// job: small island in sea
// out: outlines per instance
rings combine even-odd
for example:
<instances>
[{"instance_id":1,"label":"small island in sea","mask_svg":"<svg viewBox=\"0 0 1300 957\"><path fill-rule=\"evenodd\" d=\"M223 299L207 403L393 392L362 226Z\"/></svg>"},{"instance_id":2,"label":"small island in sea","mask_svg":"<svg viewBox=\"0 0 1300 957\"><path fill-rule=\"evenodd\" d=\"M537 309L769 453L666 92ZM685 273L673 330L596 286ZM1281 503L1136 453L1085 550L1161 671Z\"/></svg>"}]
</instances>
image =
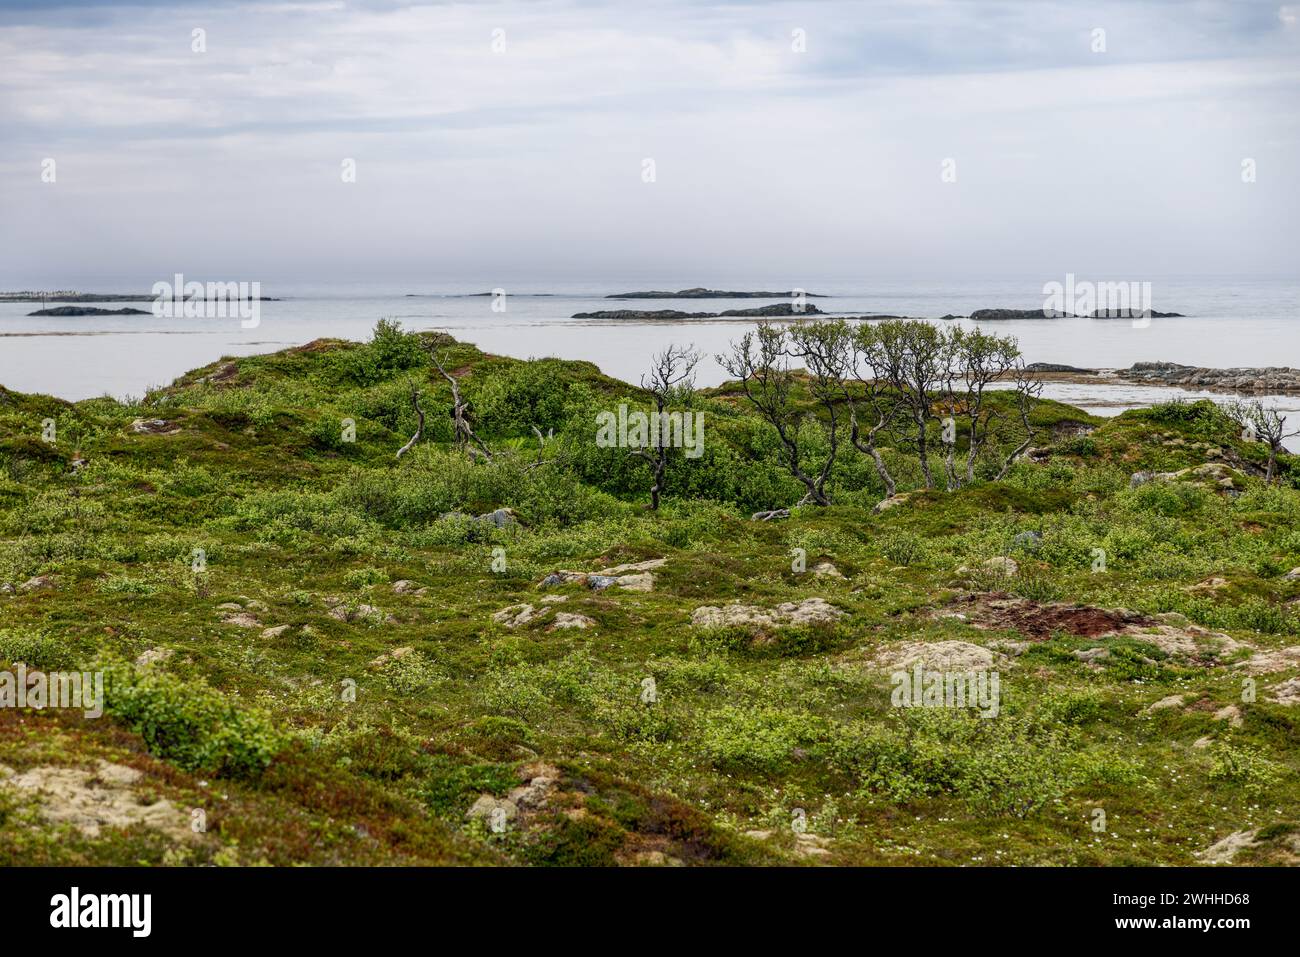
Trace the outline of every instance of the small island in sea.
<instances>
[{"instance_id":1,"label":"small island in sea","mask_svg":"<svg viewBox=\"0 0 1300 957\"><path fill-rule=\"evenodd\" d=\"M821 311L811 304L799 306L789 301L760 307L712 312L688 312L676 310L610 310L576 313L570 318L581 319L652 320L708 319L719 318L770 318L820 315Z\"/></svg>"},{"instance_id":2,"label":"small island in sea","mask_svg":"<svg viewBox=\"0 0 1300 957\"><path fill-rule=\"evenodd\" d=\"M37 310L26 315L30 317L77 317L100 316L129 315L151 315L150 311L126 307L115 309L108 309L85 306L61 306Z\"/></svg>"},{"instance_id":3,"label":"small island in sea","mask_svg":"<svg viewBox=\"0 0 1300 957\"><path fill-rule=\"evenodd\" d=\"M702 287L695 287L674 292L661 290L621 293L606 295L606 299L733 299L756 298L795 298L795 291L778 292L766 291L731 291L715 290ZM804 292L800 295L805 298L825 298L824 295Z\"/></svg>"}]
</instances>

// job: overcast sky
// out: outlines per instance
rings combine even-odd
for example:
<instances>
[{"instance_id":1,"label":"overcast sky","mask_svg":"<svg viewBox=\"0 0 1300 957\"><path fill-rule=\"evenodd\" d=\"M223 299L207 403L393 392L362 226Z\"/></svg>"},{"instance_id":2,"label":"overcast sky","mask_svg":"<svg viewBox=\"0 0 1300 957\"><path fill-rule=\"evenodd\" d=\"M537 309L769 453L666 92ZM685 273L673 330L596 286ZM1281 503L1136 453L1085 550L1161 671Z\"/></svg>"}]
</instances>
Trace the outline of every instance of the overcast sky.
<instances>
[{"instance_id":1,"label":"overcast sky","mask_svg":"<svg viewBox=\"0 0 1300 957\"><path fill-rule=\"evenodd\" d=\"M655 276L709 284L715 277L954 278L1083 275L1098 279L1200 274L1296 276L1300 240L1300 3L1204 2L737 2L526 0L496 3L302 2L0 2L0 288L75 285L97 280L146 286L179 270L192 278L274 282L444 280L500 276L504 282ZM344 160L356 161L356 182L343 182ZM1253 160L1257 181L1243 182L1242 161ZM193 52L195 29L205 30L206 52ZM45 160L54 159L55 182L42 182Z\"/></svg>"}]
</instances>

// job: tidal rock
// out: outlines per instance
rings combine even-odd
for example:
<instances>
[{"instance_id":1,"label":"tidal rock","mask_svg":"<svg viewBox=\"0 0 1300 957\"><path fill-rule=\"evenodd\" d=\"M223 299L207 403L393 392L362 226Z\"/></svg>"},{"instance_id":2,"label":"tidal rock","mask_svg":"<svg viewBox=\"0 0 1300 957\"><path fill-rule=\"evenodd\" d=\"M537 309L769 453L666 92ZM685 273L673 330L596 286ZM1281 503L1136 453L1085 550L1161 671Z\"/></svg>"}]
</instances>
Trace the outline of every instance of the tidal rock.
<instances>
[{"instance_id":1,"label":"tidal rock","mask_svg":"<svg viewBox=\"0 0 1300 957\"><path fill-rule=\"evenodd\" d=\"M1240 367L1220 369L1190 366L1166 362L1140 362L1115 374L1120 378L1135 382L1171 386L1215 392L1258 395L1273 394L1300 395L1300 369L1285 367Z\"/></svg>"}]
</instances>

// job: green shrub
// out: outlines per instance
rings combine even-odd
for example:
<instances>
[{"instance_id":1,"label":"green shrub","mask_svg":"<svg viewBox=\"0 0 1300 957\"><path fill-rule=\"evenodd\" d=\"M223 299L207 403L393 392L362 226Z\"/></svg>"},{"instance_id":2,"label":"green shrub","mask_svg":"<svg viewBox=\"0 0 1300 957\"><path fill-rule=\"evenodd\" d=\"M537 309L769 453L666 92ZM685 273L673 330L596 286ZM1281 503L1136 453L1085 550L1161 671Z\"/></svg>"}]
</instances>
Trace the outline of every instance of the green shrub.
<instances>
[{"instance_id":1,"label":"green shrub","mask_svg":"<svg viewBox=\"0 0 1300 957\"><path fill-rule=\"evenodd\" d=\"M431 759L422 795L425 802L435 814L459 822L463 821L465 813L477 797L483 793L501 795L520 783L512 767L497 763L464 764L444 755L435 755Z\"/></svg>"},{"instance_id":2,"label":"green shrub","mask_svg":"<svg viewBox=\"0 0 1300 957\"><path fill-rule=\"evenodd\" d=\"M754 708L726 707L705 717L699 732L700 748L708 759L721 770L757 773L771 773L781 770L793 760L795 748L821 739L825 733L824 721L812 715L783 711L768 707Z\"/></svg>"},{"instance_id":3,"label":"green shrub","mask_svg":"<svg viewBox=\"0 0 1300 957\"><path fill-rule=\"evenodd\" d=\"M366 567L347 572L343 580L345 585L350 588L359 589L389 582L389 574L382 569L371 567Z\"/></svg>"},{"instance_id":4,"label":"green shrub","mask_svg":"<svg viewBox=\"0 0 1300 957\"><path fill-rule=\"evenodd\" d=\"M1272 788L1281 779L1281 769L1276 763L1266 758L1260 749L1251 745L1235 745L1224 742L1217 742L1212 753L1213 763L1208 776L1214 782L1242 787L1251 796L1258 796Z\"/></svg>"},{"instance_id":5,"label":"green shrub","mask_svg":"<svg viewBox=\"0 0 1300 957\"><path fill-rule=\"evenodd\" d=\"M65 669L71 666L75 659L74 649L69 642L57 638L43 631L35 631L24 629L2 629L0 633L0 660L12 663L24 662L29 668L49 671Z\"/></svg>"},{"instance_id":6,"label":"green shrub","mask_svg":"<svg viewBox=\"0 0 1300 957\"><path fill-rule=\"evenodd\" d=\"M931 795L949 794L959 797L978 815L1027 817L1063 796L1075 784L1080 772L1073 758L1074 736L1068 729L1052 728L1050 718L1004 713L995 719L983 719L966 710L938 709L899 709L896 720L887 726L850 725L838 728L827 751L832 764L858 780L862 789L883 794L900 804Z\"/></svg>"},{"instance_id":7,"label":"green shrub","mask_svg":"<svg viewBox=\"0 0 1300 957\"><path fill-rule=\"evenodd\" d=\"M887 533L879 538L878 543L882 555L895 565L909 566L921 560L925 553L927 542L911 532L896 531Z\"/></svg>"},{"instance_id":8,"label":"green shrub","mask_svg":"<svg viewBox=\"0 0 1300 957\"><path fill-rule=\"evenodd\" d=\"M106 668L105 712L141 735L150 752L189 770L233 777L252 777L261 773L286 740L274 721L260 710L236 704L202 681L188 681L160 672L142 672L122 665Z\"/></svg>"},{"instance_id":9,"label":"green shrub","mask_svg":"<svg viewBox=\"0 0 1300 957\"><path fill-rule=\"evenodd\" d=\"M412 652L394 660L387 664L381 673L385 685L395 694L405 697L414 697L426 692L446 677L430 657L419 652Z\"/></svg>"}]
</instances>

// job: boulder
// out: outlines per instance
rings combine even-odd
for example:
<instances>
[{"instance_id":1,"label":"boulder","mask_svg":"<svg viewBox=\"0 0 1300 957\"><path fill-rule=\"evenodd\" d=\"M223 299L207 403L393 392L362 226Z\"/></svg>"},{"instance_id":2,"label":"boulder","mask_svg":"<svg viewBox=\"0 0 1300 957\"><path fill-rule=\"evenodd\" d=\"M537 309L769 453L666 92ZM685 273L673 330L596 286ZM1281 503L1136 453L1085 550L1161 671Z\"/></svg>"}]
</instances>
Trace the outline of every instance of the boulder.
<instances>
[{"instance_id":1,"label":"boulder","mask_svg":"<svg viewBox=\"0 0 1300 957\"><path fill-rule=\"evenodd\" d=\"M1234 705L1228 705L1214 713L1214 719L1220 721L1227 721L1231 727L1241 727L1243 724L1243 717L1239 708Z\"/></svg>"},{"instance_id":2,"label":"boulder","mask_svg":"<svg viewBox=\"0 0 1300 957\"><path fill-rule=\"evenodd\" d=\"M564 612L557 612L550 629L588 629L596 624L595 620L580 614Z\"/></svg>"},{"instance_id":3,"label":"boulder","mask_svg":"<svg viewBox=\"0 0 1300 957\"><path fill-rule=\"evenodd\" d=\"M262 627L262 622L255 616L248 612L241 611L239 612L231 612L224 615L220 619L223 624L233 625L237 627L249 629Z\"/></svg>"},{"instance_id":4,"label":"boulder","mask_svg":"<svg viewBox=\"0 0 1300 957\"><path fill-rule=\"evenodd\" d=\"M174 653L172 649L166 648L150 648L140 654L135 660L135 666L143 668L147 668L165 661L169 659Z\"/></svg>"},{"instance_id":5,"label":"boulder","mask_svg":"<svg viewBox=\"0 0 1300 957\"><path fill-rule=\"evenodd\" d=\"M886 498L877 503L873 508L873 513L879 514L906 503L910 497L910 493L903 492Z\"/></svg>"},{"instance_id":6,"label":"boulder","mask_svg":"<svg viewBox=\"0 0 1300 957\"><path fill-rule=\"evenodd\" d=\"M496 612L491 616L493 621L508 628L516 628L531 623L538 613L532 604L520 603L502 609Z\"/></svg>"},{"instance_id":7,"label":"boulder","mask_svg":"<svg viewBox=\"0 0 1300 957\"><path fill-rule=\"evenodd\" d=\"M1272 690L1271 700L1278 704L1289 707L1300 704L1300 676L1290 679L1276 686Z\"/></svg>"},{"instance_id":8,"label":"boulder","mask_svg":"<svg viewBox=\"0 0 1300 957\"><path fill-rule=\"evenodd\" d=\"M1145 710L1145 713L1151 713L1162 710L1182 707L1185 700L1184 696L1180 694L1176 694L1161 699L1148 706Z\"/></svg>"},{"instance_id":9,"label":"boulder","mask_svg":"<svg viewBox=\"0 0 1300 957\"><path fill-rule=\"evenodd\" d=\"M178 427L174 427L163 419L135 419L130 426L132 432L137 434L160 435L176 435L182 430Z\"/></svg>"},{"instance_id":10,"label":"boulder","mask_svg":"<svg viewBox=\"0 0 1300 957\"><path fill-rule=\"evenodd\" d=\"M370 662L370 667L375 668L381 668L394 661L399 660L410 654L415 650L410 646L405 646L390 650L380 655Z\"/></svg>"},{"instance_id":11,"label":"boulder","mask_svg":"<svg viewBox=\"0 0 1300 957\"><path fill-rule=\"evenodd\" d=\"M1266 651L1257 651L1237 666L1248 674L1255 675L1269 674L1300 667L1300 646L1292 646Z\"/></svg>"},{"instance_id":12,"label":"boulder","mask_svg":"<svg viewBox=\"0 0 1300 957\"><path fill-rule=\"evenodd\" d=\"M919 664L926 670L953 672L980 671L992 669L999 659L998 654L990 649L964 641L953 640L935 642L905 641L879 649L871 660L874 666L883 670L909 670Z\"/></svg>"},{"instance_id":13,"label":"boulder","mask_svg":"<svg viewBox=\"0 0 1300 957\"><path fill-rule=\"evenodd\" d=\"M518 816L519 810L517 805L511 800L498 798L486 794L479 797L465 814L468 820L483 820L490 824L499 821L507 823L514 821Z\"/></svg>"},{"instance_id":14,"label":"boulder","mask_svg":"<svg viewBox=\"0 0 1300 957\"><path fill-rule=\"evenodd\" d=\"M1258 843L1257 839L1258 829L1234 832L1216 842L1208 848L1199 852L1194 852L1194 856L1209 864L1230 864L1240 851L1254 846Z\"/></svg>"},{"instance_id":15,"label":"boulder","mask_svg":"<svg viewBox=\"0 0 1300 957\"><path fill-rule=\"evenodd\" d=\"M667 558L657 558L634 563L621 564L596 572L582 572L567 570L558 570L547 575L539 584L539 589L572 583L582 584L596 591L602 591L615 586L628 591L649 592L653 590L655 581L653 571L666 564Z\"/></svg>"},{"instance_id":16,"label":"boulder","mask_svg":"<svg viewBox=\"0 0 1300 957\"><path fill-rule=\"evenodd\" d=\"M377 621L392 619L386 618L381 610L371 605L363 603L354 606L336 600L328 613L329 617L344 623L352 623L362 620Z\"/></svg>"},{"instance_id":17,"label":"boulder","mask_svg":"<svg viewBox=\"0 0 1300 957\"><path fill-rule=\"evenodd\" d=\"M818 596L798 602L787 602L770 609L736 603L720 606L705 606L695 609L691 616L692 626L700 627L753 626L775 628L835 621L845 615L843 611Z\"/></svg>"}]
</instances>

